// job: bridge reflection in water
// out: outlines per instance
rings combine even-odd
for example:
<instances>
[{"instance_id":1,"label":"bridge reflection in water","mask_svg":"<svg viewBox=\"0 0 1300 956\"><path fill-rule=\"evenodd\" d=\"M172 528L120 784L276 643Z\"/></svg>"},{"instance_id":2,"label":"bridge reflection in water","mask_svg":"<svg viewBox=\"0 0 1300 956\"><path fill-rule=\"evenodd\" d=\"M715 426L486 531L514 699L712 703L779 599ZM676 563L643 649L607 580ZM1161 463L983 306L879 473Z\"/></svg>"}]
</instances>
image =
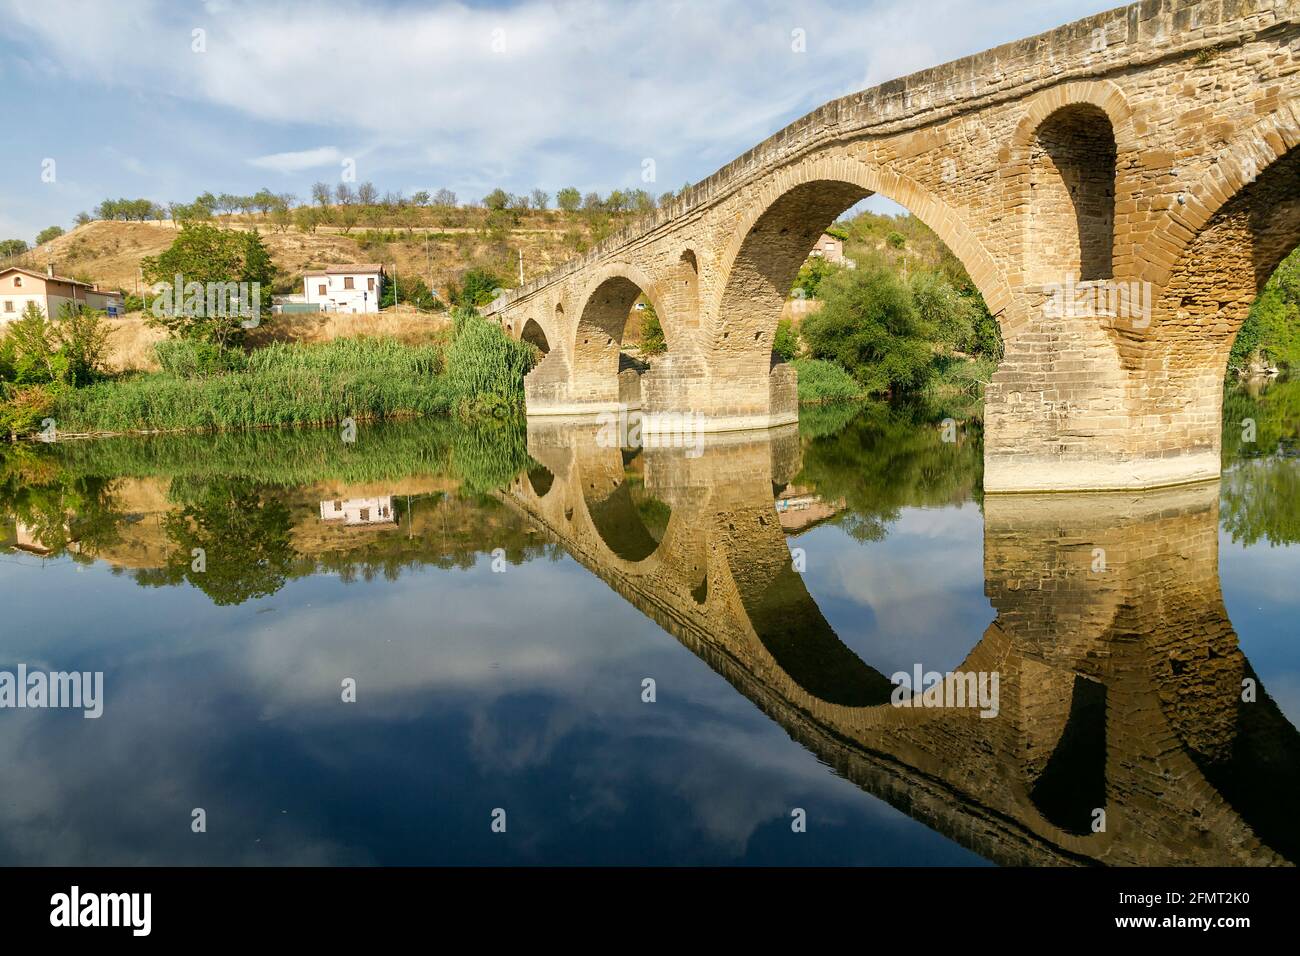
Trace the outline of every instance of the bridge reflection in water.
<instances>
[{"instance_id":1,"label":"bridge reflection in water","mask_svg":"<svg viewBox=\"0 0 1300 956\"><path fill-rule=\"evenodd\" d=\"M773 498L800 470L798 428L709 436L702 452L670 448L631 450L602 445L600 427L535 421L529 423L528 450L541 466L515 480L501 496L566 548L573 557L691 650L837 773L970 849L1000 864L1275 865L1300 861L1300 826L1292 810L1300 788L1300 736L1258 683L1227 617L1218 579L1218 483L1123 495L992 496L985 500L985 591L998 615L956 670L999 674L998 715L981 718L977 709L895 707L890 679L841 643L795 571Z\"/></svg>"}]
</instances>

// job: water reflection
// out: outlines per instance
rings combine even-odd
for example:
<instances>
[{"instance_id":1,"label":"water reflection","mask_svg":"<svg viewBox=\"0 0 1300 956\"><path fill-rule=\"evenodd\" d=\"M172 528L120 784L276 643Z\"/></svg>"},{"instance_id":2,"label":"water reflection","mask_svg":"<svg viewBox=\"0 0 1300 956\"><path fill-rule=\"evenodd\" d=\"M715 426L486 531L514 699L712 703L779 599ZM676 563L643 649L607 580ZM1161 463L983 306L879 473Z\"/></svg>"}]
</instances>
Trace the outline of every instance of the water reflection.
<instances>
[{"instance_id":1,"label":"water reflection","mask_svg":"<svg viewBox=\"0 0 1300 956\"><path fill-rule=\"evenodd\" d=\"M615 764L613 743L567 752L595 729L637 722L593 675L613 667L565 635L590 631L613 645L631 625L598 591L570 577L492 575L489 554L515 569L571 559L678 642L837 775L985 859L1006 864L1280 864L1300 859L1300 828L1287 813L1300 789L1300 740L1241 650L1220 593L1219 532L1279 544L1296 541L1296 498L1269 498L1295 481L1291 425L1270 423L1265 449L1226 441L1224 482L1136 495L980 497L980 429L968 422L956 443L943 442L932 413L897 406L817 410L798 428L711 437L698 457L677 449L602 447L596 427L548 424L478 433L419 423L366 431L355 449L322 432L86 444L22 450L3 459L0 498L12 560L108 568L150 590L135 617L188 622L186 636L89 635L75 626L77 611L51 611L49 595L61 593L106 619L120 606L92 581L64 580L25 603L15 572L0 579L20 627L12 653L55 660L71 646L137 668L116 678L151 706L111 728L106 754L150 752L144 776L188 813L193 791L225 787L254 819L276 812L264 800L308 805L327 816L281 838L272 862L519 862L508 850L466 837L404 844L379 809L433 784L410 782L414 712L437 729L418 747L431 773L451 775L442 801L494 802L504 781L525 774L539 793ZM861 549L885 543L906 511L982 505L983 584L990 615L960 635L959 670L1000 675L996 717L968 708L896 708L890 674L909 661L942 668L943 633L890 652L838 633L825 609L823 533L841 534ZM104 826L105 836L36 845L25 828L90 817L90 789L130 792L140 771L128 760L62 791L54 823L29 808L44 798L13 776L2 795L27 813L0 815L0 858L41 862L195 859L196 850L159 838L146 821ZM0 739L11 762L32 751L75 762L67 725L29 721ZM395 582L406 573L435 597L432 617L411 591L368 591L350 611L323 580ZM647 828L621 862L654 859L649 842L689 852L670 838L664 791L640 810ZM326 716L338 673L363 673L369 723ZM180 741L145 744L155 720L178 724L222 770L198 772L179 756ZM534 863L604 859L590 834L564 831ZM161 673L206 701L248 698L215 722L188 719L195 704L167 695ZM447 625L480 657L468 682L463 658L427 642L429 625ZM602 778L594 805L608 814L632 800L629 786ZM691 795L693 810L716 830L723 782ZM1262 422L1286 404L1284 391L1241 399ZM189 641L201 645L198 671L177 678L175 661ZM424 569L458 569L475 577L451 588L425 576ZM279 624L229 616L243 606L293 615ZM700 765L681 756L663 772L691 778ZM937 548L926 557L942 589L946 557ZM357 772L380 783L347 801ZM541 706L559 681L570 707ZM800 574L791 547L809 550L810 570ZM230 763L232 752L251 754L255 769ZM622 676L673 672L664 662ZM225 862L264 859L231 849ZM238 659L259 660L251 680Z\"/></svg>"},{"instance_id":2,"label":"water reflection","mask_svg":"<svg viewBox=\"0 0 1300 956\"><path fill-rule=\"evenodd\" d=\"M1133 496L1014 496L985 500L985 590L998 615L957 670L1000 673L1001 707L993 720L971 711L893 707L890 680L840 642L795 571L771 493L800 471L800 446L795 429L717 441L695 460L669 449L646 449L646 487L673 507L668 532L654 554L632 563L583 505L588 490L622 467L620 449L601 448L584 428L531 424L529 450L555 477L544 498L516 484L507 499L564 544L565 550L699 656L821 759L860 786L996 862L1024 864L1095 862L1136 865L1277 863L1297 860L1299 828L1285 810L1300 786L1300 737L1260 686L1252 703L1242 702L1244 681L1259 682L1239 649L1220 594L1217 564L1218 490L1216 483ZM709 582L706 599L697 600L698 580Z\"/></svg>"}]
</instances>

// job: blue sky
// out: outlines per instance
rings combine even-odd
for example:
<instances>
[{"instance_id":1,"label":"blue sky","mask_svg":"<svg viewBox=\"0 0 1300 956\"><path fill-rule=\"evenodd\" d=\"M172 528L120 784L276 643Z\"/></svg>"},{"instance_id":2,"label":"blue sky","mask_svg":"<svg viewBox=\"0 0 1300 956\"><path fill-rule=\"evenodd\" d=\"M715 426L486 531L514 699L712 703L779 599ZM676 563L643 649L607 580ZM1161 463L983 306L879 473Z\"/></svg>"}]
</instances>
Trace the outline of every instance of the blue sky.
<instances>
[{"instance_id":1,"label":"blue sky","mask_svg":"<svg viewBox=\"0 0 1300 956\"><path fill-rule=\"evenodd\" d=\"M500 186L515 192L575 185L584 191L644 187L657 193L697 181L791 121L832 98L1110 8L1108 0L861 0L800 3L730 0L707 3L610 2L454 4L320 0L308 2L0 0L0 75L10 109L26 121L0 148L0 238L32 238L44 225L64 225L109 195L187 201L204 190L251 193L261 186L306 197L313 181L338 182L345 159L382 192L452 188L464 202ZM655 182L641 180L645 159L654 159ZM805 51L792 50L795 30L803 31ZM52 183L41 178L46 159L54 160Z\"/></svg>"}]
</instances>

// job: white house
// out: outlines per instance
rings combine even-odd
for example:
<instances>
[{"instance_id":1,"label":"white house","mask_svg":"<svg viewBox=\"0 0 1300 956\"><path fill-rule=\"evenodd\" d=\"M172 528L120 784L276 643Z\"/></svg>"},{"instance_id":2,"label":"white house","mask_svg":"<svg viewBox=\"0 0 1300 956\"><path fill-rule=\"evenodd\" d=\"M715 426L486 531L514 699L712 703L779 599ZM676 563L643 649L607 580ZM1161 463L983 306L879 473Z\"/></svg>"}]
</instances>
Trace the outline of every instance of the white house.
<instances>
[{"instance_id":1,"label":"white house","mask_svg":"<svg viewBox=\"0 0 1300 956\"><path fill-rule=\"evenodd\" d=\"M348 526L396 523L391 495L378 497L326 500L320 502L320 513L322 522L341 521Z\"/></svg>"},{"instance_id":2,"label":"white house","mask_svg":"<svg viewBox=\"0 0 1300 956\"><path fill-rule=\"evenodd\" d=\"M29 303L34 302L39 305L49 319L57 318L64 304L79 304L118 315L123 314L123 297L120 292L101 290L95 285L71 278L55 275L49 266L44 274L16 266L0 269L0 325L19 318Z\"/></svg>"},{"instance_id":3,"label":"white house","mask_svg":"<svg viewBox=\"0 0 1300 956\"><path fill-rule=\"evenodd\" d=\"M322 311L345 313L378 313L384 278L383 267L379 264L351 264L331 266L321 271L309 272L304 277L305 301L309 304L318 304Z\"/></svg>"}]
</instances>

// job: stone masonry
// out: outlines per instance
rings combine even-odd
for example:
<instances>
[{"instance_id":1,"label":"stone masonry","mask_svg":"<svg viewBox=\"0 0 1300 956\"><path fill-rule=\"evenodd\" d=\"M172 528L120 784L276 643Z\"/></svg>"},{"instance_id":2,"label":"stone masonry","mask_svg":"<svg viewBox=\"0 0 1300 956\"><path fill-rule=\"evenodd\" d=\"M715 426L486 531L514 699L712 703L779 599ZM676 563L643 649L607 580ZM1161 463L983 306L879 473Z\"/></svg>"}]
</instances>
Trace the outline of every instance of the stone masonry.
<instances>
[{"instance_id":1,"label":"stone masonry","mask_svg":"<svg viewBox=\"0 0 1300 956\"><path fill-rule=\"evenodd\" d=\"M575 416L639 404L652 428L657 413L695 413L715 432L772 426L797 420L794 373L771 358L775 326L797 270L824 229L857 200L877 192L903 205L934 230L965 265L1000 324L1007 354L986 393L986 490L993 492L1140 488L1197 481L1218 476L1222 381L1232 341L1262 283L1300 238L1300 0L1147 0L831 102L774 135L658 211L546 276L504 295L487 309L509 333L550 347L526 383L529 416ZM669 349L644 375L620 369L619 354L628 308L642 292L655 304Z\"/></svg>"}]
</instances>

